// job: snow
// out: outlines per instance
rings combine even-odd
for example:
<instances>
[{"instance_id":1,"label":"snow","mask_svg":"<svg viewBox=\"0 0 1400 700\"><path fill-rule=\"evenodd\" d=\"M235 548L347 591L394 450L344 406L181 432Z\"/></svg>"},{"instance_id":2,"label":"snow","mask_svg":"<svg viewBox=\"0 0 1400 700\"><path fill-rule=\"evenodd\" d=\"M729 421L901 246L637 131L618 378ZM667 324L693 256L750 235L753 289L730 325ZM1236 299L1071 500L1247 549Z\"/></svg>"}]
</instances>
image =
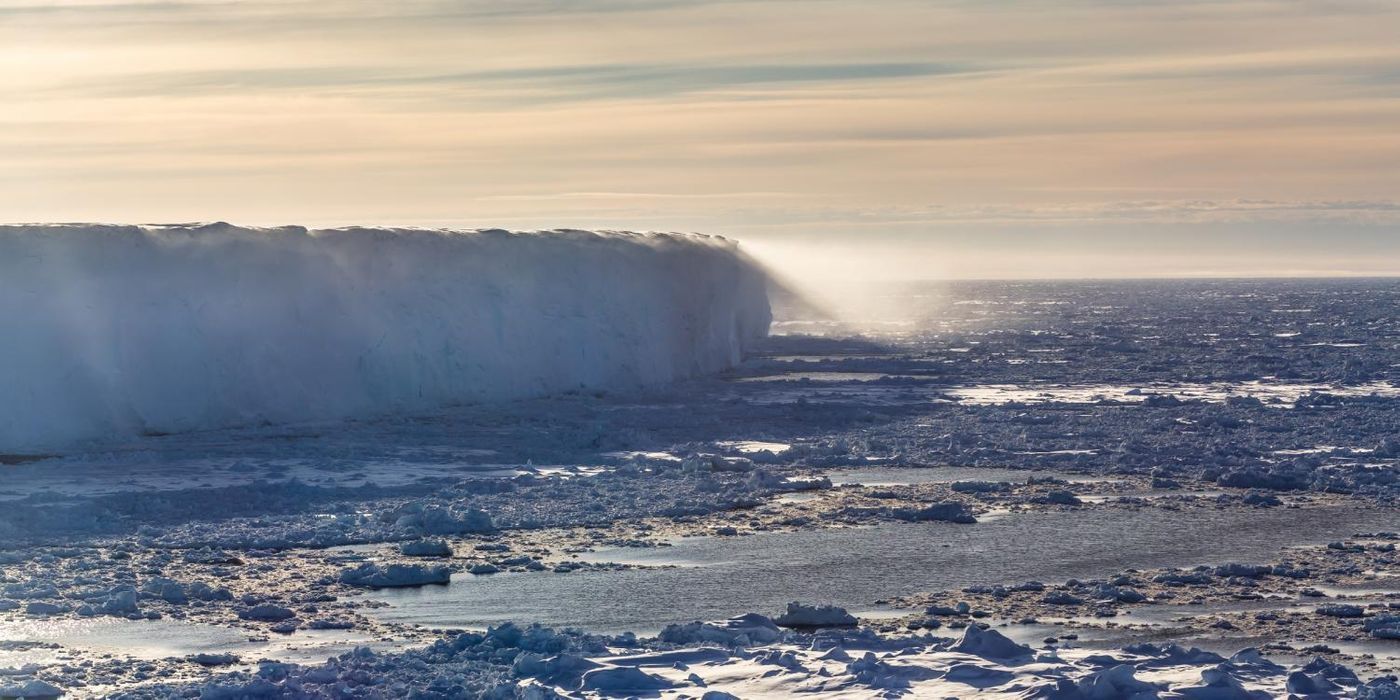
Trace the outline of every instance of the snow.
<instances>
[{"instance_id":1,"label":"snow","mask_svg":"<svg viewBox=\"0 0 1400 700\"><path fill-rule=\"evenodd\" d=\"M868 629L829 630L813 633L794 632L766 641L734 640L721 647L644 641L638 654L636 638L591 636L576 631L502 625L483 634L470 632L439 640L428 647L385 656L362 647L312 668L264 663L255 674L231 674L202 688L202 697L567 697L756 698L953 697L1091 699L1128 698L1264 698L1285 696L1285 690L1314 697L1392 698L1397 689L1393 680L1381 676L1365 683L1345 667L1316 658L1302 665L1283 666L1263 658L1256 649L1245 649L1228 658L1193 648L1139 644L1120 650L1062 649L1037 652L1013 644L995 631L969 625L961 640L925 635L878 635ZM165 697L137 692L122 697ZM729 628L730 622L715 622L712 629ZM733 623L735 627L752 626L752 619ZM156 690L174 695L177 689L167 686Z\"/></svg>"},{"instance_id":2,"label":"snow","mask_svg":"<svg viewBox=\"0 0 1400 700\"><path fill-rule=\"evenodd\" d=\"M6 687L0 688L0 698L15 698L29 700L35 700L60 697L64 694L62 689L42 681L34 680L19 686Z\"/></svg>"},{"instance_id":3,"label":"snow","mask_svg":"<svg viewBox=\"0 0 1400 700\"><path fill-rule=\"evenodd\" d=\"M572 231L510 232L354 228L315 231L297 227L254 229L218 224L153 226L69 225L0 226L0 318L7 340L0 352L0 454L51 449L79 442L241 425L317 421L425 410L456 403L510 399L576 390L610 390L659 384L730 367L750 343L766 333L770 319L765 276L730 240L699 235Z\"/></svg>"},{"instance_id":4,"label":"snow","mask_svg":"<svg viewBox=\"0 0 1400 700\"><path fill-rule=\"evenodd\" d=\"M965 628L963 635L950 650L977 656L998 659L1007 659L1032 656L1033 652L1029 647L1016 643L995 630L984 630L974 624Z\"/></svg>"},{"instance_id":5,"label":"snow","mask_svg":"<svg viewBox=\"0 0 1400 700\"><path fill-rule=\"evenodd\" d=\"M670 683L659 677L648 674L634 667L619 667L594 669L583 674L581 689L596 691L606 695L631 695L652 692L670 687Z\"/></svg>"}]
</instances>

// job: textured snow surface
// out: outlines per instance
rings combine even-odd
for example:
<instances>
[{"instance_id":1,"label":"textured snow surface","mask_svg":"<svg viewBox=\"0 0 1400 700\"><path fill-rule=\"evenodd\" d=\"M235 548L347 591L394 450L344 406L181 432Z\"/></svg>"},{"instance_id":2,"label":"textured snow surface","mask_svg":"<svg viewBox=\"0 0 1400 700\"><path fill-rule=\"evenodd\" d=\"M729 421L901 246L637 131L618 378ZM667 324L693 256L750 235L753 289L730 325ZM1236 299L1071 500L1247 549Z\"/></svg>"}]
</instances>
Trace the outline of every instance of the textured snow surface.
<instances>
[{"instance_id":1,"label":"textured snow surface","mask_svg":"<svg viewBox=\"0 0 1400 700\"><path fill-rule=\"evenodd\" d=\"M765 275L728 240L698 235L571 231L528 232L385 229L252 229L212 224L157 226L64 225L0 226L0 396L0 453L39 449L89 440L240 425L336 419L433 408L460 402L502 400L580 389L616 389L658 384L725 368L739 361L746 344L766 334L770 320Z\"/></svg>"}]
</instances>

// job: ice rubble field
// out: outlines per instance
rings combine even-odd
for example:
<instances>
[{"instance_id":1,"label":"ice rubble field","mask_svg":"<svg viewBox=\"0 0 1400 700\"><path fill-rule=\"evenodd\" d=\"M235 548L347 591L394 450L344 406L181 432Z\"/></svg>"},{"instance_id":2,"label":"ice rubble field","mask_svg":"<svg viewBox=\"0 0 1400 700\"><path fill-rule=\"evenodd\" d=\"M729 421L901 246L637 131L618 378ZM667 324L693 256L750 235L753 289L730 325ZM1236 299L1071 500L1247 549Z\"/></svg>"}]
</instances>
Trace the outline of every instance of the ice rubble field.
<instances>
[{"instance_id":1,"label":"ice rubble field","mask_svg":"<svg viewBox=\"0 0 1400 700\"><path fill-rule=\"evenodd\" d=\"M412 411L360 421L257 425L53 449L51 458L9 454L0 491L0 696L276 698L828 697L1161 698L1396 698L1400 648L1400 472L1400 282L1355 280L1137 283L977 283L909 289L899 302L925 314L908 322L855 330L777 307L779 335L755 342L733 370L662 385ZM734 590L696 594L719 619L697 623L681 613L644 638L589 625L615 610L656 611L694 580ZM509 609L515 623L470 630L441 629L491 606ZM461 610L413 628L414 600L449 600ZM838 610L774 605L785 593L811 604L840 600L858 619ZM512 586L563 601L506 606ZM1112 537L1113 523L1132 523L1133 536ZM1017 562L1034 547L1034 569Z\"/></svg>"},{"instance_id":2,"label":"ice rubble field","mask_svg":"<svg viewBox=\"0 0 1400 700\"><path fill-rule=\"evenodd\" d=\"M0 350L0 453L70 446L76 441L249 425L382 415L470 401L512 399L571 390L636 388L715 371L738 362L743 345L767 333L769 314L763 274L728 241L706 236L572 231L531 232L380 229L250 229L215 224L198 226L0 225L0 322L7 338Z\"/></svg>"}]
</instances>

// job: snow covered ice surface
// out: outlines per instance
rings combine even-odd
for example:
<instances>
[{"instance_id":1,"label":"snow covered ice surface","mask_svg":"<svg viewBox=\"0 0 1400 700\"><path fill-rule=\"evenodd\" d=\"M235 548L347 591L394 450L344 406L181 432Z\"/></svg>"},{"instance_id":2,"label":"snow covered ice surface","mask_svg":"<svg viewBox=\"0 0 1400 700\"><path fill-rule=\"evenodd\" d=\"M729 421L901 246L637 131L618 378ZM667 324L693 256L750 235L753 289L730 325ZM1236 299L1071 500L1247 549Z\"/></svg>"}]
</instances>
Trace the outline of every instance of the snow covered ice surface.
<instances>
[{"instance_id":1,"label":"snow covered ice surface","mask_svg":"<svg viewBox=\"0 0 1400 700\"><path fill-rule=\"evenodd\" d=\"M109 241L109 256L156 266L168 245L283 266L254 282L208 275L178 285L207 295L203 313L170 317L176 297L150 279L129 291L147 311L91 330L108 348L67 375L42 362L68 331L55 320L33 345L3 348L102 407L33 441L6 442L0 493L0 697L55 687L74 697L785 697L1226 698L1243 697L1394 698L1400 607L1400 473L1400 284L1392 280L970 283L895 290L915 322L865 327L793 315L775 298L776 335L759 340L768 305L731 282L757 273L722 241L573 233L232 232L220 229L64 229L64 236ZM233 381L241 362L223 342L182 346L173 318L218 319L218 299L247 286L268 289L242 302L274 313L249 358L303 338L290 297L375 310L355 318L378 332L312 313L305 334L339 333L357 343L396 330L370 374L333 361L312 378L349 381L312 406ZM323 247L370 267L380 246L436 260L454 252L597 262L528 289L486 265L468 282L425 273L409 281L377 269L375 287L311 285L325 294L285 286ZM425 349L453 339L433 322L458 296L500 302L471 307L460 332L491 330L487 359L514 362L528 378L471 373ZM794 601L800 612L835 603L859 619L856 627L784 629L773 622ZM175 418L161 412L171 386L147 386L140 372L165 364L195 387ZM649 287L649 307L595 308L577 290L626 296ZM691 314L680 327L708 329L698 350L670 337L669 314ZM64 408L58 393L6 417L32 421ZM627 277L609 257L673 267L664 275ZM100 305L118 302L111 279L72 291ZM399 394L402 386L463 389L483 377L489 393ZM975 523L927 522L919 515L941 509L968 514ZM562 347L613 366L569 360L551 375ZM191 350L221 371L157 354ZM46 297L50 278L25 272L34 297ZM36 233L7 231L4 245L35 245ZM14 320L26 307L6 297L0 315ZM2 377L7 388L35 380L18 373ZM806 622L848 621L832 609ZM68 259L63 265L90 272L92 260ZM486 310L510 309L497 327Z\"/></svg>"}]
</instances>

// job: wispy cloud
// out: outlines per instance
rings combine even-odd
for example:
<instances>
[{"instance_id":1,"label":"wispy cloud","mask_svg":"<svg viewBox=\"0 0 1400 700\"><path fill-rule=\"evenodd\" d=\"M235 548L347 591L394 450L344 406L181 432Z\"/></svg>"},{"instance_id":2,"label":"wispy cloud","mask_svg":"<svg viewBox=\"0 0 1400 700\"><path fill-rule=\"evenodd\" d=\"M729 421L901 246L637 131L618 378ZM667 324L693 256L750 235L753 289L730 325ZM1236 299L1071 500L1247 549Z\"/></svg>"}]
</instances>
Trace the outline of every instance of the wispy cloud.
<instances>
[{"instance_id":1,"label":"wispy cloud","mask_svg":"<svg viewBox=\"0 0 1400 700\"><path fill-rule=\"evenodd\" d=\"M765 210L750 209L744 227L789 233L846 231L901 233L973 232L1002 231L1057 231L1059 236L1068 231L1112 230L1119 233L1133 226L1147 226L1151 232L1174 226L1226 225L1226 229L1214 228L1211 235L1219 235L1230 226L1241 225L1241 230L1278 225L1293 227L1323 226L1377 230L1400 225L1400 201L1281 201L1247 200L1221 201L1180 199L1174 200L1122 201L1036 206L989 205L979 206L937 205L862 208L827 205L800 207L776 203ZM1395 248L1400 253L1400 240L1395 240Z\"/></svg>"},{"instance_id":2,"label":"wispy cloud","mask_svg":"<svg viewBox=\"0 0 1400 700\"><path fill-rule=\"evenodd\" d=\"M645 64L576 65L442 73L414 74L383 66L353 66L203 70L168 70L126 74L97 80L81 79L55 85L37 92L50 97L80 95L92 97L179 96L235 92L240 94L315 89L341 90L359 88L396 89L461 88L508 93L537 102L546 102L659 97L743 87L874 81L972 74L980 71L974 67L926 63L819 63L813 64L721 65L710 66Z\"/></svg>"},{"instance_id":3,"label":"wispy cloud","mask_svg":"<svg viewBox=\"0 0 1400 700\"><path fill-rule=\"evenodd\" d=\"M957 230L1123 227L1311 226L1314 230L1395 225L1400 164L1400 47L1400 6L1381 0L1267 0L999 2L900 0L224 0L0 2L0 212L17 219L232 219L257 223L445 222L454 224L712 229L757 235L857 231L864 235L937 235Z\"/></svg>"}]
</instances>

